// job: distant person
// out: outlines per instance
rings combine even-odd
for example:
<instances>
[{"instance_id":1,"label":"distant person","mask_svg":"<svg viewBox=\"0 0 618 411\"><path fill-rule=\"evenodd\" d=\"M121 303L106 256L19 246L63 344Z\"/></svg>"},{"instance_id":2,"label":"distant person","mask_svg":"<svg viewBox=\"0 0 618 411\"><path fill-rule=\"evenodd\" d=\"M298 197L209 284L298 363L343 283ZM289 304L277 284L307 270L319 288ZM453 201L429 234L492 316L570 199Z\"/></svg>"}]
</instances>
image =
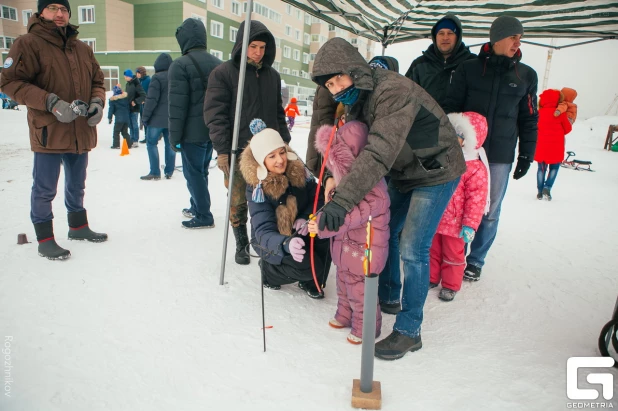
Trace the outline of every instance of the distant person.
<instances>
[{"instance_id":1,"label":"distant person","mask_svg":"<svg viewBox=\"0 0 618 411\"><path fill-rule=\"evenodd\" d=\"M518 146L517 162L513 176L515 180L522 178L528 171L534 156L537 137L537 126L538 116L536 100L538 78L535 70L521 62L522 54L520 47L524 30L520 21L510 16L499 16L492 24L490 30L490 41L482 46L478 58L464 61L458 67L451 79L447 97L443 106L446 113L471 111L476 112L486 117L488 124L488 134L483 146L489 159L491 184L490 195L491 199L490 210L484 217L472 243L465 271L465 280L478 281L488 253L497 235L501 205L507 190L509 175L515 159L515 151Z\"/></svg>"},{"instance_id":2,"label":"distant person","mask_svg":"<svg viewBox=\"0 0 618 411\"><path fill-rule=\"evenodd\" d=\"M110 125L115 116L113 132L113 140L111 149L120 149L120 133L124 137L128 149L132 145L128 130L130 119L129 102L127 93L123 91L119 84L113 87L113 96L109 99L108 112L108 120Z\"/></svg>"},{"instance_id":3,"label":"distant person","mask_svg":"<svg viewBox=\"0 0 618 411\"><path fill-rule=\"evenodd\" d=\"M224 176L224 183L231 198L230 221L236 241L235 263L243 265L250 265L250 256L245 250L249 241L247 232L248 208L245 195L246 183L236 163L233 187L229 187L229 179L233 131L239 74L245 23L241 22L231 55L231 59L217 67L210 76L204 109L204 116L210 131L214 147L218 154L217 163ZM287 144L290 140L290 134L287 128L281 94L281 81L279 73L272 67L276 53L276 45L274 36L263 23L253 20L250 26L244 94L242 103L242 117L239 127L238 144L239 154L244 150L252 136L248 125L252 119L259 118L265 122L266 126L278 132Z\"/></svg>"},{"instance_id":4,"label":"distant person","mask_svg":"<svg viewBox=\"0 0 618 411\"><path fill-rule=\"evenodd\" d=\"M136 69L136 76L143 88L146 95L148 95L149 87L152 77L148 76L146 68L143 66L141 66ZM140 107L140 131L143 127L145 136L143 140L139 141L139 143L146 143L147 130L144 125L143 120L143 111L145 102L144 101Z\"/></svg>"},{"instance_id":5,"label":"distant person","mask_svg":"<svg viewBox=\"0 0 618 411\"><path fill-rule=\"evenodd\" d=\"M560 90L563 97L563 102L559 103L554 115L557 117L561 115L562 113L566 113L567 117L571 124L575 124L574 123L577 117L577 104L574 103L574 100L577 96L577 91L571 88L565 87Z\"/></svg>"},{"instance_id":6,"label":"distant person","mask_svg":"<svg viewBox=\"0 0 618 411\"><path fill-rule=\"evenodd\" d=\"M553 90L549 89L542 92L539 101L539 105L538 136L534 160L538 162L537 181L537 199L540 200L544 199L550 201L552 200L551 192L564 157L565 147L565 135L569 133L572 129L571 123L568 117L568 112L564 112L557 117L554 114L561 103L563 99L562 93L557 90Z\"/></svg>"},{"instance_id":7,"label":"distant person","mask_svg":"<svg viewBox=\"0 0 618 411\"><path fill-rule=\"evenodd\" d=\"M37 13L33 14L28 21L28 33L17 38L9 50L0 79L0 87L6 94L19 103L27 106L31 149L34 153L33 178L30 215L37 237L39 255L51 260L63 260L70 257L70 251L59 246L54 239L52 202L56 196L60 170L64 168L64 202L68 212L67 217L69 227L68 238L72 240L86 240L92 242L102 242L108 239L107 234L94 232L90 229L86 210L83 203L89 151L97 146L97 125L103 117L105 93L104 76L91 48L77 38L77 27L69 23L71 8L67 0L46 1L39 0Z\"/></svg>"},{"instance_id":8,"label":"distant person","mask_svg":"<svg viewBox=\"0 0 618 411\"><path fill-rule=\"evenodd\" d=\"M160 138L163 137L165 154L165 165L164 174L166 179L171 179L175 168L176 153L172 148L169 141L169 114L168 85L168 72L169 68L172 63L172 57L167 53L161 53L157 58L154 64L155 74L150 81L146 101L143 107L142 120L145 126L148 154L150 166L150 170L147 175L140 177L143 180L159 180L161 176L159 154L157 145Z\"/></svg>"},{"instance_id":9,"label":"distant person","mask_svg":"<svg viewBox=\"0 0 618 411\"><path fill-rule=\"evenodd\" d=\"M448 14L436 22L431 31L432 37L432 43L422 55L414 60L405 75L421 86L443 107L451 79L457 67L464 61L477 58L462 41L463 33L460 20L454 14Z\"/></svg>"},{"instance_id":10,"label":"distant person","mask_svg":"<svg viewBox=\"0 0 618 411\"><path fill-rule=\"evenodd\" d=\"M213 148L209 130L204 122L203 112L209 75L222 61L206 52L206 29L202 21L188 17L177 30L175 35L182 52L182 56L173 61L169 68L169 84L168 88L169 98L169 140L173 151L180 151L183 165L183 172L190 195L190 208L182 210L183 215L191 220L181 222L184 228L192 229L213 228L215 224L211 209L211 201L208 186L209 165L211 160Z\"/></svg>"},{"instance_id":11,"label":"distant person","mask_svg":"<svg viewBox=\"0 0 618 411\"><path fill-rule=\"evenodd\" d=\"M132 143L131 148L137 148L139 139L139 128L138 119L142 103L146 100L146 94L138 79L129 68L124 73L125 80L127 81L125 88L127 94L130 107L130 122L129 126Z\"/></svg>"},{"instance_id":12,"label":"distant person","mask_svg":"<svg viewBox=\"0 0 618 411\"><path fill-rule=\"evenodd\" d=\"M299 109L296 103L297 103L297 99L294 97L292 97L290 102L285 108L285 113L287 117L288 128L291 132L295 123L295 119L297 115L300 116L301 114Z\"/></svg>"}]
</instances>

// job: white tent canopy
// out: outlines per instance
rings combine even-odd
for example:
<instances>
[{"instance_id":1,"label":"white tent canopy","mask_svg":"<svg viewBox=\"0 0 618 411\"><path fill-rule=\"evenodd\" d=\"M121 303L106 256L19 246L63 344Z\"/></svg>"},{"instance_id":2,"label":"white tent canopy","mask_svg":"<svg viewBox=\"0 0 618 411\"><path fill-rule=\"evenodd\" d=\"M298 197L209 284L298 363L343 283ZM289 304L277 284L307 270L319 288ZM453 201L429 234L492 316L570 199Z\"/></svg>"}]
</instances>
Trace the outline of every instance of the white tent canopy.
<instances>
[{"instance_id":1,"label":"white tent canopy","mask_svg":"<svg viewBox=\"0 0 618 411\"><path fill-rule=\"evenodd\" d=\"M488 38L490 26L494 19L501 15L508 15L518 18L524 25L526 38L587 38L614 39L618 38L618 2L599 0L549 0L451 1L383 0L282 0L322 20L355 34L386 45L394 43L424 38L431 38L431 27L448 12L455 14L460 19L466 37Z\"/></svg>"}]
</instances>

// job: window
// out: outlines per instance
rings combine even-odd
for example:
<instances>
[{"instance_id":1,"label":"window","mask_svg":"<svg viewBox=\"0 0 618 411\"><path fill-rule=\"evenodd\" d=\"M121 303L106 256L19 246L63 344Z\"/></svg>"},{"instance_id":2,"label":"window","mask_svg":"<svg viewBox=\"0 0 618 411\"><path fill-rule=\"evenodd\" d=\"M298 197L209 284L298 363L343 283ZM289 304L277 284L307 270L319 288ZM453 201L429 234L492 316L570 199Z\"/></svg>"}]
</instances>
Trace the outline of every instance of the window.
<instances>
[{"instance_id":1,"label":"window","mask_svg":"<svg viewBox=\"0 0 618 411\"><path fill-rule=\"evenodd\" d=\"M316 17L312 16L311 19L312 24L315 23L321 23L321 20Z\"/></svg>"},{"instance_id":2,"label":"window","mask_svg":"<svg viewBox=\"0 0 618 411\"><path fill-rule=\"evenodd\" d=\"M309 54L307 53L303 53L303 62L304 64L308 64L309 62Z\"/></svg>"},{"instance_id":3,"label":"window","mask_svg":"<svg viewBox=\"0 0 618 411\"><path fill-rule=\"evenodd\" d=\"M237 2L232 0L231 7L232 14L240 16L240 4Z\"/></svg>"},{"instance_id":4,"label":"window","mask_svg":"<svg viewBox=\"0 0 618 411\"><path fill-rule=\"evenodd\" d=\"M356 38L352 38L350 41L351 44L356 46L358 42L358 39Z\"/></svg>"},{"instance_id":5,"label":"window","mask_svg":"<svg viewBox=\"0 0 618 411\"><path fill-rule=\"evenodd\" d=\"M268 18L280 24L281 22L281 15L275 11L259 3L254 2L252 8L253 6L252 12ZM243 2L243 13L247 13L247 2Z\"/></svg>"},{"instance_id":6,"label":"window","mask_svg":"<svg viewBox=\"0 0 618 411\"><path fill-rule=\"evenodd\" d=\"M315 53L311 53L310 56L310 61L314 61L316 56L316 55Z\"/></svg>"},{"instance_id":7,"label":"window","mask_svg":"<svg viewBox=\"0 0 618 411\"><path fill-rule=\"evenodd\" d=\"M296 49L294 49L293 52L293 56L294 60L299 61L300 61L300 51Z\"/></svg>"},{"instance_id":8,"label":"window","mask_svg":"<svg viewBox=\"0 0 618 411\"><path fill-rule=\"evenodd\" d=\"M282 70L282 73L285 74L290 74L290 69L286 67L285 66Z\"/></svg>"},{"instance_id":9,"label":"window","mask_svg":"<svg viewBox=\"0 0 618 411\"><path fill-rule=\"evenodd\" d=\"M273 62L272 66L276 71L280 71L280 62Z\"/></svg>"},{"instance_id":10,"label":"window","mask_svg":"<svg viewBox=\"0 0 618 411\"><path fill-rule=\"evenodd\" d=\"M235 42L237 37L238 29L236 28L230 27L229 38L230 36L230 41Z\"/></svg>"},{"instance_id":11,"label":"window","mask_svg":"<svg viewBox=\"0 0 618 411\"><path fill-rule=\"evenodd\" d=\"M283 49L283 53L284 57L289 58L291 57L291 48L288 46L284 46Z\"/></svg>"},{"instance_id":12,"label":"window","mask_svg":"<svg viewBox=\"0 0 618 411\"><path fill-rule=\"evenodd\" d=\"M300 41L301 39L300 34L300 30L296 29L295 30L295 39Z\"/></svg>"},{"instance_id":13,"label":"window","mask_svg":"<svg viewBox=\"0 0 618 411\"><path fill-rule=\"evenodd\" d=\"M194 13L192 13L192 18L197 19L195 20L199 20L203 23L206 24L206 20L205 17L199 15Z\"/></svg>"},{"instance_id":14,"label":"window","mask_svg":"<svg viewBox=\"0 0 618 411\"><path fill-rule=\"evenodd\" d=\"M311 23L311 15L307 14L305 14L305 18L304 21L305 19L304 23L307 25L310 25Z\"/></svg>"},{"instance_id":15,"label":"window","mask_svg":"<svg viewBox=\"0 0 618 411\"><path fill-rule=\"evenodd\" d=\"M299 76L299 71L295 69L296 70L292 70L292 72L291 72L293 76Z\"/></svg>"},{"instance_id":16,"label":"window","mask_svg":"<svg viewBox=\"0 0 618 411\"><path fill-rule=\"evenodd\" d=\"M78 8L79 24L88 24L95 23L95 6L91 5L87 6L79 6Z\"/></svg>"},{"instance_id":17,"label":"window","mask_svg":"<svg viewBox=\"0 0 618 411\"><path fill-rule=\"evenodd\" d=\"M16 38L7 36L3 37L0 36L0 48L10 49L11 45L13 44L16 39Z\"/></svg>"},{"instance_id":18,"label":"window","mask_svg":"<svg viewBox=\"0 0 618 411\"><path fill-rule=\"evenodd\" d=\"M319 41L319 37L321 37L317 34L312 34L311 37L311 41L313 42L317 42Z\"/></svg>"},{"instance_id":19,"label":"window","mask_svg":"<svg viewBox=\"0 0 618 411\"><path fill-rule=\"evenodd\" d=\"M325 43L328 40L327 37L323 36L320 36L320 41L321 43Z\"/></svg>"},{"instance_id":20,"label":"window","mask_svg":"<svg viewBox=\"0 0 618 411\"><path fill-rule=\"evenodd\" d=\"M223 0L212 0L212 5L217 8L222 9L224 9Z\"/></svg>"},{"instance_id":21,"label":"window","mask_svg":"<svg viewBox=\"0 0 618 411\"><path fill-rule=\"evenodd\" d=\"M22 18L24 26L28 26L28 22L32 15L32 10L23 10L22 13Z\"/></svg>"},{"instance_id":22,"label":"window","mask_svg":"<svg viewBox=\"0 0 618 411\"><path fill-rule=\"evenodd\" d=\"M297 9L296 10L296 17L298 20L302 20L302 14L301 10Z\"/></svg>"},{"instance_id":23,"label":"window","mask_svg":"<svg viewBox=\"0 0 618 411\"><path fill-rule=\"evenodd\" d=\"M311 37L310 34L306 33L304 33L304 44L305 44L309 45L311 41Z\"/></svg>"},{"instance_id":24,"label":"window","mask_svg":"<svg viewBox=\"0 0 618 411\"><path fill-rule=\"evenodd\" d=\"M275 37L276 47L280 48L281 46L281 39L277 37Z\"/></svg>"},{"instance_id":25,"label":"window","mask_svg":"<svg viewBox=\"0 0 618 411\"><path fill-rule=\"evenodd\" d=\"M292 34L292 27L288 25L286 25L285 28L285 34L286 36L290 36L291 38Z\"/></svg>"},{"instance_id":26,"label":"window","mask_svg":"<svg viewBox=\"0 0 618 411\"><path fill-rule=\"evenodd\" d=\"M211 36L223 39L223 31L224 27L223 23L218 22L213 20L211 20L211 27L210 32Z\"/></svg>"},{"instance_id":27,"label":"window","mask_svg":"<svg viewBox=\"0 0 618 411\"><path fill-rule=\"evenodd\" d=\"M335 27L336 29L335 25L329 24L328 27L328 31L335 31Z\"/></svg>"},{"instance_id":28,"label":"window","mask_svg":"<svg viewBox=\"0 0 618 411\"><path fill-rule=\"evenodd\" d=\"M16 21L18 21L17 14L17 9L12 7L6 6L2 5L4 6L1 6L1 13L0 18Z\"/></svg>"},{"instance_id":29,"label":"window","mask_svg":"<svg viewBox=\"0 0 618 411\"><path fill-rule=\"evenodd\" d=\"M101 69L104 75L104 81L106 91L111 91L115 85L119 83L119 66L100 66Z\"/></svg>"},{"instance_id":30,"label":"window","mask_svg":"<svg viewBox=\"0 0 618 411\"><path fill-rule=\"evenodd\" d=\"M94 38L84 38L80 40L92 48L93 52L96 51L96 39Z\"/></svg>"},{"instance_id":31,"label":"window","mask_svg":"<svg viewBox=\"0 0 618 411\"><path fill-rule=\"evenodd\" d=\"M290 4L286 4L286 13L289 15L293 14L292 13L292 6Z\"/></svg>"},{"instance_id":32,"label":"window","mask_svg":"<svg viewBox=\"0 0 618 411\"><path fill-rule=\"evenodd\" d=\"M211 55L220 59L221 60L223 59L223 55L222 51L211 49L210 52Z\"/></svg>"}]
</instances>

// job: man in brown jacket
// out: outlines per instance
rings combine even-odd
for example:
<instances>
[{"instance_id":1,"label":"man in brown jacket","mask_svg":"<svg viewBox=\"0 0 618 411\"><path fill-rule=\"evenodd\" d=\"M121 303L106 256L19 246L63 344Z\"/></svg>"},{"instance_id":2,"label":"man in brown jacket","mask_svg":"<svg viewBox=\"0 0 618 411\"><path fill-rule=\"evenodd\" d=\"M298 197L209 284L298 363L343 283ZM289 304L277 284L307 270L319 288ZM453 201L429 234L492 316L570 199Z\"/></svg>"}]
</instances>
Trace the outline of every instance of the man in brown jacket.
<instances>
[{"instance_id":1,"label":"man in brown jacket","mask_svg":"<svg viewBox=\"0 0 618 411\"><path fill-rule=\"evenodd\" d=\"M52 260L62 260L70 257L70 252L60 247L54 240L52 202L56 195L61 163L65 167L65 204L68 211L69 239L97 242L107 241L107 234L97 233L90 230L83 202L88 156L88 152L96 146L97 138L96 126L102 118L105 97L104 76L90 47L77 39L77 27L68 23L71 12L68 0L38 0L38 12L32 16L28 23L28 33L18 38L13 44L5 61L0 86L4 92L19 103L27 106L31 148L34 153L33 182L31 197L31 218L37 235L39 255Z\"/></svg>"}]
</instances>

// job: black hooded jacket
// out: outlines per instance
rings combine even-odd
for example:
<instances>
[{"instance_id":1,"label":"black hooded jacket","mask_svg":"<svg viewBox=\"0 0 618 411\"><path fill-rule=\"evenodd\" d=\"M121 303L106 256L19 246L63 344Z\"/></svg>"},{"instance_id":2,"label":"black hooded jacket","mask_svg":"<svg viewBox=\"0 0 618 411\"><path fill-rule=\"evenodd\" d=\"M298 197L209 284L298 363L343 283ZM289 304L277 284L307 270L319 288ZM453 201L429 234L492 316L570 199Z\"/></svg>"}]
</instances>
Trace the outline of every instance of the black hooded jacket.
<instances>
[{"instance_id":1,"label":"black hooded jacket","mask_svg":"<svg viewBox=\"0 0 618 411\"><path fill-rule=\"evenodd\" d=\"M467 60L476 58L475 54L471 53L462 41L462 28L459 19L453 15L447 15L436 23L432 29L432 36L433 42L423 54L423 55L415 59L406 73L406 77L410 78L422 87L443 107L447 93L450 79L454 73L458 65ZM435 28L445 19L451 20L457 27L459 32L457 37L457 41L453 53L445 60L443 56L435 45L436 41L436 33Z\"/></svg>"},{"instance_id":2,"label":"black hooded jacket","mask_svg":"<svg viewBox=\"0 0 618 411\"><path fill-rule=\"evenodd\" d=\"M519 138L519 155L533 161L536 146L538 114L537 107L537 91L538 79L535 70L521 62L521 49L512 57L494 55L490 43L486 43L481 49L478 58L464 62L457 69L452 79L444 109L446 113L456 112L473 111L485 116L488 124L488 135L483 145L485 149L490 163L513 163L516 149Z\"/></svg>"},{"instance_id":3,"label":"black hooded jacket","mask_svg":"<svg viewBox=\"0 0 618 411\"><path fill-rule=\"evenodd\" d=\"M220 60L206 52L206 30L204 24L197 19L187 18L176 31L176 38L183 54L169 66L169 127L170 143L175 146L180 143L204 143L210 141L209 132L202 115L204 100L208 78L213 69L221 64ZM204 81L190 56L195 59L205 77Z\"/></svg>"},{"instance_id":4,"label":"black hooded jacket","mask_svg":"<svg viewBox=\"0 0 618 411\"><path fill-rule=\"evenodd\" d=\"M151 80L146 100L143 111L142 118L143 122L149 127L164 128L168 128L169 110L168 103L168 70L172 62L171 56L167 53L161 53L154 62L155 74Z\"/></svg>"},{"instance_id":5,"label":"black hooded jacket","mask_svg":"<svg viewBox=\"0 0 618 411\"><path fill-rule=\"evenodd\" d=\"M125 87L125 90L128 96L129 108L130 112L139 113L141 105L146 99L146 94L141 84L135 75L130 81L128 81ZM131 102L135 102L135 104L131 106Z\"/></svg>"},{"instance_id":6,"label":"black hooded jacket","mask_svg":"<svg viewBox=\"0 0 618 411\"><path fill-rule=\"evenodd\" d=\"M276 55L276 45L274 37L264 24L258 21L251 20L249 45L258 35L267 37L265 52L259 69L253 65L247 64L239 132L238 149L243 150L252 136L249 126L251 120L257 118L263 119L268 128L276 129L286 143L290 141L290 135L286 124L281 95L281 80L278 72L271 67ZM203 117L209 128L214 148L218 154L231 154L232 137L235 115L244 28L244 21L239 27L235 44L232 53L232 58L215 69L210 76L204 107Z\"/></svg>"}]
</instances>

